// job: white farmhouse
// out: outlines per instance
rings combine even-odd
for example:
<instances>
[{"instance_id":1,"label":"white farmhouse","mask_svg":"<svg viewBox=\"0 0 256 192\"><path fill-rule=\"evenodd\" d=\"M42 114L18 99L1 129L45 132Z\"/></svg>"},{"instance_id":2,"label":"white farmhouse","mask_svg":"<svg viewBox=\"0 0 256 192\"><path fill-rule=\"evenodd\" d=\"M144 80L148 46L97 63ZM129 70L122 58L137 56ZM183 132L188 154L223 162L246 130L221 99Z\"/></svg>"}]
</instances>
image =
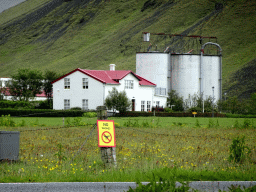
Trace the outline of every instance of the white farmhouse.
<instances>
[{"instance_id":1,"label":"white farmhouse","mask_svg":"<svg viewBox=\"0 0 256 192\"><path fill-rule=\"evenodd\" d=\"M153 106L161 106L166 107L167 96L155 95L155 84L137 75L129 70L115 70L115 64L110 64L110 70L105 71L103 70L87 70L78 68L52 82L53 86L53 109L59 110L64 109L68 109L76 107L82 108L83 110L94 109L98 106L104 105L104 102L110 91L115 87L119 91L125 90L128 98L132 101L132 111L151 111Z\"/></svg>"}]
</instances>

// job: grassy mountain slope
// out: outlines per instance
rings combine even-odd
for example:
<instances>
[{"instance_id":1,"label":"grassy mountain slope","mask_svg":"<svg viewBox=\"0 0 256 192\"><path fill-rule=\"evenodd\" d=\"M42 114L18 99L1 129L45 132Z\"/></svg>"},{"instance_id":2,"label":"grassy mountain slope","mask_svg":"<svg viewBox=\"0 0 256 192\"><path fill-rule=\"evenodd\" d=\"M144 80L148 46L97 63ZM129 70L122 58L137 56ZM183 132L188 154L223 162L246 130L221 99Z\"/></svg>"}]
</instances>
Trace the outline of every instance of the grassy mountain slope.
<instances>
[{"instance_id":1,"label":"grassy mountain slope","mask_svg":"<svg viewBox=\"0 0 256 192\"><path fill-rule=\"evenodd\" d=\"M178 1L158 0L144 1L134 0L55 0L49 1L45 0L38 8L27 9L27 14L17 12L15 20L11 17L12 9L0 14L0 18L5 17L0 22L0 76L9 76L22 67L44 70L49 69L64 73L72 70L76 67L90 69L109 69L109 64L113 63L117 65L116 70L129 69L135 71L135 55L139 46L146 46L141 41L143 31L167 33L195 34L205 36L218 36L218 42L223 50L223 85L224 91L244 97L248 97L250 92L256 92L254 84L255 78L245 81L235 74L246 70L256 58L256 30L255 26L256 16L256 1L239 0L235 1L225 1L223 9L215 10L215 0L197 0L193 1L185 0ZM163 49L164 44L171 45L172 39L159 37L154 40L160 49ZM242 82L246 82L242 89L236 90ZM248 71L253 77L254 71ZM25 2L29 4L33 1L29 0ZM16 6L17 10L23 4Z\"/></svg>"}]
</instances>

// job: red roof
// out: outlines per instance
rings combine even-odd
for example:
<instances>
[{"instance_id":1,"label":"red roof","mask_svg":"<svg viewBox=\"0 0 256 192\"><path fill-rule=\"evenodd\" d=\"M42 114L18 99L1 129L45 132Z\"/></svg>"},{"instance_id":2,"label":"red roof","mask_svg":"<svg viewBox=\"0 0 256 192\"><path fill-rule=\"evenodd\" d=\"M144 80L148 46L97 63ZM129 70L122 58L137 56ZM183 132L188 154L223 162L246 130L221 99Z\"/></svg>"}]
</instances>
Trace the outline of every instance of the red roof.
<instances>
[{"instance_id":1,"label":"red roof","mask_svg":"<svg viewBox=\"0 0 256 192\"><path fill-rule=\"evenodd\" d=\"M142 85L155 86L157 85L137 75L130 70L119 70L113 71L95 70L89 70L77 68L69 73L59 78L52 82L52 84L75 72L78 71L79 71L99 81L103 83L110 84L119 84L119 82L118 81L122 79L126 76L131 73L133 75L139 80L139 84Z\"/></svg>"}]
</instances>

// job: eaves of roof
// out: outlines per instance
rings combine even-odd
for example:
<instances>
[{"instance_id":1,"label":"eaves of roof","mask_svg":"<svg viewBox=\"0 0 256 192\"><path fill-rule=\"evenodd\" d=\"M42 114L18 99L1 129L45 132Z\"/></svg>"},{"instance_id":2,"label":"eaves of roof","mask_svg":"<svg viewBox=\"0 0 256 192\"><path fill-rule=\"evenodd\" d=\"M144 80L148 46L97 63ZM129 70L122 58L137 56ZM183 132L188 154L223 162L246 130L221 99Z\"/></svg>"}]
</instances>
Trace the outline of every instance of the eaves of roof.
<instances>
[{"instance_id":1,"label":"eaves of roof","mask_svg":"<svg viewBox=\"0 0 256 192\"><path fill-rule=\"evenodd\" d=\"M115 84L117 85L121 83L114 81L116 80L120 80L124 78L126 76L131 73L132 75L138 79L140 85L149 86L155 86L157 85L143 78L129 70L125 71L126 70L118 71L113 71L95 70L86 70L78 68L57 79L52 82L52 84L60 80L77 71L89 76L102 83L109 84Z\"/></svg>"}]
</instances>

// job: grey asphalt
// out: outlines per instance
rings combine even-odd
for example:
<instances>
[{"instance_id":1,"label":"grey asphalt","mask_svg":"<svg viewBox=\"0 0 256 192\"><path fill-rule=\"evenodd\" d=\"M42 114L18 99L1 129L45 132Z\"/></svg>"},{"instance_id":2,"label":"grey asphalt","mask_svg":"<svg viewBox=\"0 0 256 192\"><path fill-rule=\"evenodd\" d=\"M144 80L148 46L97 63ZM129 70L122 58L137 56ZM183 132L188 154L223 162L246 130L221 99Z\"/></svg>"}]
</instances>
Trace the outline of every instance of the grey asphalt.
<instances>
[{"instance_id":1,"label":"grey asphalt","mask_svg":"<svg viewBox=\"0 0 256 192\"><path fill-rule=\"evenodd\" d=\"M48 183L0 183L0 192L33 192L35 191L41 192L121 192L129 190L129 186L134 189L136 188L136 182L50 182ZM251 187L256 185L256 181L198 181L194 182L190 182L189 185L192 189L196 189L200 191L209 192L218 192L220 188L220 190L228 191L228 187L232 185L238 186L238 185L247 187L245 188ZM176 182L176 186L180 186L180 183ZM149 182L143 182L142 184L146 185Z\"/></svg>"},{"instance_id":2,"label":"grey asphalt","mask_svg":"<svg viewBox=\"0 0 256 192\"><path fill-rule=\"evenodd\" d=\"M7 9L17 5L20 3L24 2L26 0L0 0L0 13Z\"/></svg>"}]
</instances>

